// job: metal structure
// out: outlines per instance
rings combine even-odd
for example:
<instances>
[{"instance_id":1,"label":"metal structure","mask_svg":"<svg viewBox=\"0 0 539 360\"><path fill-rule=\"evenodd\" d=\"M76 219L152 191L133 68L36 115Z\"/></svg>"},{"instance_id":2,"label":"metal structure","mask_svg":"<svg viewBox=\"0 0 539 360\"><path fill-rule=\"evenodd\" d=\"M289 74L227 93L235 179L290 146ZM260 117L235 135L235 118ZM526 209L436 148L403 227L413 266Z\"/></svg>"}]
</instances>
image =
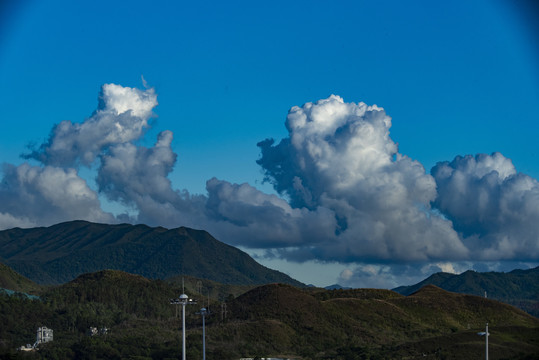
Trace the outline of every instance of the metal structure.
<instances>
[{"instance_id":1,"label":"metal structure","mask_svg":"<svg viewBox=\"0 0 539 360\"><path fill-rule=\"evenodd\" d=\"M177 299L172 299L171 298L170 303L176 305L182 305L182 360L186 360L186 345L185 324L185 306L188 305L192 305L197 304L195 300L191 299L185 294L181 294L179 298Z\"/></svg>"},{"instance_id":2,"label":"metal structure","mask_svg":"<svg viewBox=\"0 0 539 360\"><path fill-rule=\"evenodd\" d=\"M203 360L206 360L206 356L205 337L205 316L209 315L210 313L209 309L207 309L203 307L197 314L200 314L202 317L202 327L203 333L202 337L203 345Z\"/></svg>"},{"instance_id":3,"label":"metal structure","mask_svg":"<svg viewBox=\"0 0 539 360\"><path fill-rule=\"evenodd\" d=\"M486 328L485 332L482 332L476 333L481 336L485 336L485 359L488 360L488 338L489 334L488 329L488 321L486 324Z\"/></svg>"}]
</instances>

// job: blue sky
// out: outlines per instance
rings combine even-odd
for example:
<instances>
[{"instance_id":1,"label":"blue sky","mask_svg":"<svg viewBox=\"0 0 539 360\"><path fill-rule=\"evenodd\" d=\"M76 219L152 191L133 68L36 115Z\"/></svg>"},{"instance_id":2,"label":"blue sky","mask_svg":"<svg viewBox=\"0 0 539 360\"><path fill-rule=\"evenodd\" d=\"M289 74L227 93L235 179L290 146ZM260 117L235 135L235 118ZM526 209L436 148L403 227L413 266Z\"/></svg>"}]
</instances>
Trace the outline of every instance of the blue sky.
<instances>
[{"instance_id":1,"label":"blue sky","mask_svg":"<svg viewBox=\"0 0 539 360\"><path fill-rule=\"evenodd\" d=\"M103 83L145 90L141 76L156 93L158 103L142 136L129 140L138 147L152 148L160 132L170 130L174 136L169 148L178 157L165 177L171 181L171 188L210 197L205 183L214 177L229 184L248 184L264 194L277 194L296 209L328 209L339 212L327 204L293 204L291 189L282 179L280 194L264 178L264 172L275 185L279 176L269 169L280 140L293 136L284 125L290 108L337 95L345 102L381 106L392 119L389 135L400 153L421 164L428 175L438 162L451 161L457 156L500 153L513 163L515 174L522 173L533 179L539 179L539 155L536 138L539 133L539 48L536 6L530 1L465 1L443 2L421 1L340 1L332 3L315 1L145 2L85 2L28 0L19 5L9 1L0 6L0 161L17 167L26 162L41 169L52 164L35 159L21 159L19 155L48 142L52 128L65 119L78 124L92 118ZM209 230L221 239L260 256L259 261L288 273L302 281L324 286L339 281L355 286L387 287L421 279L432 270L498 269L537 264L537 255L521 257L522 249L507 252L515 255L456 255L446 258L430 253L424 260L369 252L348 257L304 240L284 245L283 239L260 239L255 243L232 240L241 237L240 230L211 224ZM126 195L108 193L94 180L103 158L88 166L70 165L99 198L101 210L118 215L129 204L130 221L158 222L154 216L142 216L142 205ZM467 249L475 248L464 239L479 236L484 243L503 236L482 223L478 225L464 224L462 212L443 201L441 179L436 178L440 194L422 200L410 199L442 213L442 218L452 220ZM259 142L274 137L275 144L267 149L266 168L255 162L262 157ZM532 254L537 254L537 227L530 227L528 245ZM211 222L184 221L180 215L163 226L202 225ZM2 227L18 226L16 214L0 208L6 219ZM47 220L37 217L25 220L27 224L48 225ZM534 211L525 217L528 224L537 220ZM336 246L353 246L349 238L345 243L335 240ZM343 232L350 232L352 215L347 214L348 223ZM15 188L6 187L3 195L15 193ZM311 248L309 257L296 249ZM231 216L219 213L221 223ZM295 174L306 182L309 174ZM519 204L523 213L530 204ZM312 186L311 193L325 192ZM391 227L382 217L378 222Z\"/></svg>"}]
</instances>

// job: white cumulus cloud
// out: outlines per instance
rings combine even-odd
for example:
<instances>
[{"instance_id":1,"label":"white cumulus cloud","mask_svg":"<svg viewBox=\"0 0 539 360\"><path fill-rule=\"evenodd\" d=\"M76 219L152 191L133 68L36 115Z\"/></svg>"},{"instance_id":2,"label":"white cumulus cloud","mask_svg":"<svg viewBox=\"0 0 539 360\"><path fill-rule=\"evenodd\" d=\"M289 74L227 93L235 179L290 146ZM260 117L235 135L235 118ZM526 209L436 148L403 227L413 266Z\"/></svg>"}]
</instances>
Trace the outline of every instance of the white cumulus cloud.
<instances>
[{"instance_id":1,"label":"white cumulus cloud","mask_svg":"<svg viewBox=\"0 0 539 360\"><path fill-rule=\"evenodd\" d=\"M25 156L41 164L4 165L0 187L0 228L50 225L58 222L79 219L108 223L126 221L170 228L184 226L207 230L222 241L248 249L257 249L269 257L301 262L347 264L339 279L341 285L389 287L417 282L433 271L455 272L473 266L497 269L505 264L532 263L539 258L539 185L537 180L517 172L510 159L499 154L456 157L452 162L440 162L427 174L422 164L399 152L397 144L390 136L392 120L381 107L344 101L341 97L333 95L325 99L291 108L285 121L288 136L278 142L268 138L258 143L262 156L256 161L263 169L265 180L272 184L279 195L267 194L246 183L238 184L215 178L209 179L206 184L207 195L193 195L174 186L168 177L176 167L177 156L172 149L173 132L162 130L152 148L140 145L157 105L157 96L152 88L143 90L105 83L100 91L98 108L90 117L79 123L64 121L54 126L47 141ZM99 195L126 207L126 213L115 216L102 210ZM95 172L95 186L91 186L77 173L82 165Z\"/></svg>"},{"instance_id":2,"label":"white cumulus cloud","mask_svg":"<svg viewBox=\"0 0 539 360\"><path fill-rule=\"evenodd\" d=\"M455 228L466 240L466 244L473 252L474 258L486 260L515 259L539 259L539 181L516 171L511 161L498 152L491 155L481 154L474 156L456 157L452 162L439 162L431 171L438 185L438 195L434 203L436 207L452 220Z\"/></svg>"},{"instance_id":3,"label":"white cumulus cloud","mask_svg":"<svg viewBox=\"0 0 539 360\"><path fill-rule=\"evenodd\" d=\"M33 158L45 164L59 166L74 166L78 162L89 166L103 150L112 145L122 143L126 143L140 138L143 134L144 129L148 127L148 121L153 114L152 110L157 104L157 97L153 89L141 90L113 84L104 84L101 90L98 109L84 123L74 123L70 121L63 121L54 127L47 142L25 157Z\"/></svg>"},{"instance_id":4,"label":"white cumulus cloud","mask_svg":"<svg viewBox=\"0 0 539 360\"><path fill-rule=\"evenodd\" d=\"M130 143L122 143L110 147L108 153L101 155L101 165L98 171L97 182L100 192L112 201L117 201L136 210L137 214L131 221L154 225L173 227L183 226L200 227L204 222L204 217L199 213L203 210L204 197L198 196L192 196L186 191L174 190L168 176L173 169L177 156L172 150L171 145L173 134L169 131L164 131L159 134L157 141L153 147L148 148Z\"/></svg>"},{"instance_id":5,"label":"white cumulus cloud","mask_svg":"<svg viewBox=\"0 0 539 360\"><path fill-rule=\"evenodd\" d=\"M426 173L421 164L398 152L397 146L390 136L391 119L381 108L360 103L347 103L337 96L331 96L326 99L291 108L285 123L290 135L275 146L273 140L266 140L258 144L263 154L257 162L264 168L266 178L278 192L288 198L293 208L327 209L334 213L337 226L334 230L335 235L319 249L320 255L335 261L357 261L363 259L419 260L467 257L467 250L448 221L431 210L430 203L436 198L436 185L434 179Z\"/></svg>"},{"instance_id":6,"label":"white cumulus cloud","mask_svg":"<svg viewBox=\"0 0 539 360\"><path fill-rule=\"evenodd\" d=\"M313 246L332 238L335 225L333 213L327 209L319 209L315 211L293 208L284 200L274 195L265 194L248 184L234 184L213 178L208 181L206 186L208 193L205 212L208 217L207 227L215 233L233 244L254 248L301 248Z\"/></svg>"},{"instance_id":7,"label":"white cumulus cloud","mask_svg":"<svg viewBox=\"0 0 539 360\"><path fill-rule=\"evenodd\" d=\"M90 189L84 180L79 177L74 169L64 169L51 166L39 167L25 163L19 166L6 164L3 168L4 177L0 189L0 212L5 223L9 218L14 219L13 226L41 225L50 225L61 222L76 219L81 219L98 222L114 222L113 216L103 211L100 206L97 193Z\"/></svg>"}]
</instances>

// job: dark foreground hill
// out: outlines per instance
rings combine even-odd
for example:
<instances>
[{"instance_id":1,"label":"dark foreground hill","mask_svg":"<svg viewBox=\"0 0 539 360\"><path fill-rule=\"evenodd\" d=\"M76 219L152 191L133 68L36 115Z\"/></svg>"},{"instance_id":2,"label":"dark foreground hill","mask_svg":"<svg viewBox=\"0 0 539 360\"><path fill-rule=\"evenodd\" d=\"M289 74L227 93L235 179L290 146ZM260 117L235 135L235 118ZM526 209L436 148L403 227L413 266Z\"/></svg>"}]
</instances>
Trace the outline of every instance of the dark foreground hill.
<instances>
[{"instance_id":1,"label":"dark foreground hill","mask_svg":"<svg viewBox=\"0 0 539 360\"><path fill-rule=\"evenodd\" d=\"M304 285L279 271L269 269L259 264L244 252L218 241L207 232L183 227L168 230L164 228L125 224L115 225L98 224L82 221L72 221L48 227L25 229L18 228L0 231L0 261L10 266L19 273L40 284L60 284L71 280L81 274L107 269L121 270L154 279L163 279L184 274L212 280L226 284L241 284L248 285L278 282L300 286Z\"/></svg>"},{"instance_id":2,"label":"dark foreground hill","mask_svg":"<svg viewBox=\"0 0 539 360\"><path fill-rule=\"evenodd\" d=\"M272 284L255 288L236 298L229 297L226 302L213 300L209 305L211 315L206 318L207 359L238 359L242 357L260 357L279 356L300 359L473 359L484 358L484 338L477 335L489 321L489 341L490 359L536 359L539 355L539 320L511 306L481 297L451 293L430 285L407 297L388 290L359 289L349 290L301 289L281 284ZM178 295L180 288L160 280L149 280L137 275L111 270L81 276L69 283L46 290L38 301L22 297L0 295L0 358L15 358L15 346L33 342L35 329L43 325L54 329L54 341L40 346L40 351L24 355L31 359L123 359L176 359L181 357L181 319L176 316L176 308L169 304L169 298ZM204 304L187 305L187 358L202 358L202 320L196 313ZM90 326L109 328L107 336L84 336ZM193 296L193 289L185 288L188 295Z\"/></svg>"},{"instance_id":3,"label":"dark foreground hill","mask_svg":"<svg viewBox=\"0 0 539 360\"><path fill-rule=\"evenodd\" d=\"M486 292L488 298L504 302L520 308L539 318L539 267L527 270L514 270L508 273L494 272L481 273L470 270L458 275L440 272L432 275L426 279L414 285L398 287L392 290L401 294L406 295L412 294L426 285L430 284L435 285L447 291L480 296L484 296Z\"/></svg>"}]
</instances>

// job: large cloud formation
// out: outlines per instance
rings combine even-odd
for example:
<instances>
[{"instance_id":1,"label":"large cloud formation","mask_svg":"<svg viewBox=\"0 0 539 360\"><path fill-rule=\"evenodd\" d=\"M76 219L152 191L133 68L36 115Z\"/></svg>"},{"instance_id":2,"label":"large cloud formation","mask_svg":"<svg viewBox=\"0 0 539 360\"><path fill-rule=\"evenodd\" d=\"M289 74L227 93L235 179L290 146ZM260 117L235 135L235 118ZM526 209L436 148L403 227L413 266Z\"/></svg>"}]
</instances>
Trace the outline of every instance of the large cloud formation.
<instances>
[{"instance_id":1,"label":"large cloud formation","mask_svg":"<svg viewBox=\"0 0 539 360\"><path fill-rule=\"evenodd\" d=\"M291 108L286 119L287 137L277 142L269 138L258 144L262 154L258 161L266 177L280 196L263 193L249 184L234 184L214 178L206 182L207 194L193 195L185 190L175 189L168 177L174 169L177 157L171 148L173 133L166 130L160 133L153 147L146 147L139 144L150 124L158 98L152 88L143 90L111 84L102 86L97 110L82 123L62 122L54 127L47 141L24 156L37 164L3 165L3 178L0 187L0 228L38 226L76 219L110 223L124 221L169 227L186 226L205 229L229 244L266 251L266 255L296 261L314 260L348 263L352 266L341 273L341 279L345 284L364 285L376 277L379 283L393 284L397 275L410 279L422 272L466 267L474 261L537 261L539 257L539 186L538 181L516 171L511 161L499 154L457 157L451 162L439 162L428 175L420 163L399 152L397 144L390 137L391 119L382 108L361 103L348 103L336 96ZM123 206L126 212L114 215L102 210L100 196ZM95 185L90 184L78 174L82 166L96 172Z\"/></svg>"},{"instance_id":2,"label":"large cloud formation","mask_svg":"<svg viewBox=\"0 0 539 360\"><path fill-rule=\"evenodd\" d=\"M263 155L258 162L265 170L266 180L270 181L278 192L288 197L293 207L313 209L323 208L331 210L336 219L335 236L321 248L324 258L338 261L383 260L419 261L444 258L459 259L467 256L467 250L449 222L431 209L430 204L436 197L436 185L434 179L426 173L422 165L399 153L396 145L389 136L391 118L380 108L364 104L346 103L339 96L333 96L315 103L308 103L301 107L293 107L289 112L286 123L290 136L276 145L271 139L259 143Z\"/></svg>"},{"instance_id":3,"label":"large cloud formation","mask_svg":"<svg viewBox=\"0 0 539 360\"><path fill-rule=\"evenodd\" d=\"M65 120L54 127L48 140L39 147L23 157L36 160L41 164L35 167L27 163L18 166L3 164L3 180L0 186L0 223L1 227L50 225L58 222L79 219L100 222L116 222L115 216L102 210L96 191L92 190L84 179L79 176L78 169L80 165L92 166L97 157L107 152L110 147L128 143L141 137L152 114L152 110L157 104L156 95L153 89L142 90L111 84L107 84L102 87L99 97L98 109L84 123L73 123Z\"/></svg>"},{"instance_id":4,"label":"large cloud formation","mask_svg":"<svg viewBox=\"0 0 539 360\"><path fill-rule=\"evenodd\" d=\"M491 155L480 154L475 156L456 157L452 162L439 162L431 171L438 185L438 195L434 205L453 221L454 227L467 241L467 245L474 253L476 259L489 260L511 259L534 260L539 259L539 182L531 177L517 172L511 161L498 152Z\"/></svg>"}]
</instances>

